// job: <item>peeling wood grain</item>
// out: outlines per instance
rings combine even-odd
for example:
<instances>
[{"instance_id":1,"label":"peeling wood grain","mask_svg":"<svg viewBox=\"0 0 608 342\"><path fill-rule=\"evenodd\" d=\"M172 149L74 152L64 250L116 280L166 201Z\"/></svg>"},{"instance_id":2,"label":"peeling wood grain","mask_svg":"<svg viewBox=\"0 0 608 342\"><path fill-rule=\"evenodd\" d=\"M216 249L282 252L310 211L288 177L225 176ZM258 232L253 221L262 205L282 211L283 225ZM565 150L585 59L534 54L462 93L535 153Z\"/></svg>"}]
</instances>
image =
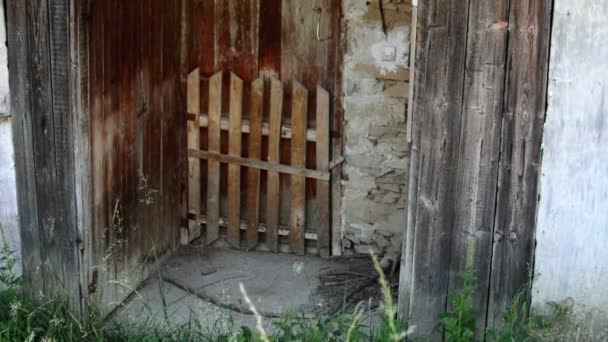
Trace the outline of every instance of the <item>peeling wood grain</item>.
<instances>
[{"instance_id":1,"label":"peeling wood grain","mask_svg":"<svg viewBox=\"0 0 608 342\"><path fill-rule=\"evenodd\" d=\"M528 286L531 277L534 252L539 170L544 121L546 112L547 82L552 6L551 2L540 0L527 0L511 4L509 16L509 45L507 77L505 84L505 105L502 125L498 182L498 191L494 229L494 235L501 233L510 238L494 241L488 315L488 327L501 326L500 313L507 309L515 295Z\"/></svg>"}]
</instances>

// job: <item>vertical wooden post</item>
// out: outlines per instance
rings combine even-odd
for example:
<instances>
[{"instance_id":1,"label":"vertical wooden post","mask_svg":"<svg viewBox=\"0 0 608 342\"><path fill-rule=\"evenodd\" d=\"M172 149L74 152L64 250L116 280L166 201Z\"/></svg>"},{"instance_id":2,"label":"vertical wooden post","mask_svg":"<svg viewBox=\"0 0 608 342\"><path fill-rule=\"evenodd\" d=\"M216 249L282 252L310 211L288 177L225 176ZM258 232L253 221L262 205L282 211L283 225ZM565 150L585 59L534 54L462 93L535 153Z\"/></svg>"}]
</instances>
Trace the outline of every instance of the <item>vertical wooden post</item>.
<instances>
[{"instance_id":1,"label":"vertical wooden post","mask_svg":"<svg viewBox=\"0 0 608 342\"><path fill-rule=\"evenodd\" d=\"M271 78L269 127L268 158L269 163L280 163L280 143L281 119L283 108L283 87L281 82L275 78ZM280 184L279 173L274 171L268 171L267 208L267 227L266 240L269 248L276 253L278 250L278 244L279 208Z\"/></svg>"},{"instance_id":2,"label":"vertical wooden post","mask_svg":"<svg viewBox=\"0 0 608 342\"><path fill-rule=\"evenodd\" d=\"M545 122L551 29L552 2L540 0L524 0L511 3L508 23L510 32L508 45L505 102L503 109L497 199L493 235L502 239L494 239L491 276L489 286L488 327L502 326L500 314L506 310L515 296L530 282L534 255L539 171L541 160L541 147Z\"/></svg>"},{"instance_id":3,"label":"vertical wooden post","mask_svg":"<svg viewBox=\"0 0 608 342\"><path fill-rule=\"evenodd\" d=\"M425 336L433 330L439 317L446 310L450 271L450 254L455 197L454 188L454 171L458 166L458 158L464 78L466 38L469 4L469 0L451 0L447 1L432 0L419 2L419 25L416 76L417 91L415 97L410 166L409 197L408 223L406 238L413 241L402 244L413 248L404 251L402 259L409 260L411 264L403 263L400 282L400 316L416 326L416 335ZM432 31L431 26L440 25L441 30ZM435 332L432 338L441 338L441 332Z\"/></svg>"},{"instance_id":4,"label":"vertical wooden post","mask_svg":"<svg viewBox=\"0 0 608 342\"><path fill-rule=\"evenodd\" d=\"M304 86L296 81L292 81L292 118L291 166L304 168L306 165L306 159L308 99L308 93ZM303 255L305 252L305 218L306 196L305 177L292 175L290 179L291 202L290 223L290 232L291 248L294 254Z\"/></svg>"},{"instance_id":5,"label":"vertical wooden post","mask_svg":"<svg viewBox=\"0 0 608 342\"><path fill-rule=\"evenodd\" d=\"M219 238L220 202L219 204L220 192L220 162L217 160L208 160L208 166L207 189L207 219L206 230L207 244L211 244ZM221 127L222 91L222 72L218 72L209 79L209 122L208 127L209 147L209 152L220 153Z\"/></svg>"},{"instance_id":6,"label":"vertical wooden post","mask_svg":"<svg viewBox=\"0 0 608 342\"><path fill-rule=\"evenodd\" d=\"M38 218L38 208L34 152L34 121L35 115L32 111L31 98L32 94L29 82L31 73L30 62L30 45L28 37L31 29L28 25L27 3L22 1L6 2L7 29L10 88L14 154L16 171L17 194L22 250L24 290L29 297L34 298L45 291L45 280L40 271L39 266L44 258L40 237Z\"/></svg>"},{"instance_id":7,"label":"vertical wooden post","mask_svg":"<svg viewBox=\"0 0 608 342\"><path fill-rule=\"evenodd\" d=\"M329 127L330 123L329 112L330 107L329 92L318 86L316 92L317 92L316 115L316 131L317 135L316 144L316 165L318 170L323 171L327 171L329 167L330 131ZM320 201L319 210L319 225L317 229L319 254L323 257L329 257L330 253L330 221L329 208L330 204L329 197L329 182L316 180L317 199Z\"/></svg>"},{"instance_id":8,"label":"vertical wooden post","mask_svg":"<svg viewBox=\"0 0 608 342\"><path fill-rule=\"evenodd\" d=\"M82 203L89 199L77 199L76 194L81 188L76 182L90 177L81 170L76 170L75 157L81 153L74 150L82 145L76 141L77 137L87 137L86 132L78 132L82 127L77 120L86 120L87 113L82 113L74 97L80 94L80 79L70 78L78 74L79 60L71 60L74 41L70 41L71 31L79 29L69 24L76 22L73 17L81 14L72 12L68 0L7 1L7 8L11 98L13 121L16 172L24 264L25 292L35 300L40 296L65 298L76 312L82 311L81 255L80 250L82 239L78 225L84 212L76 210L77 203Z\"/></svg>"},{"instance_id":9,"label":"vertical wooden post","mask_svg":"<svg viewBox=\"0 0 608 342\"><path fill-rule=\"evenodd\" d=\"M200 70L197 68L188 75L187 84L187 105L188 113L195 114L195 119L187 121L187 143L188 149L200 150L200 125L199 120L201 112L200 109ZM201 214L201 180L200 159L189 157L188 160L188 204L189 212L193 213L197 215ZM201 236L201 228L198 222L191 220L188 224L187 238L182 238L182 243L188 243Z\"/></svg>"},{"instance_id":10,"label":"vertical wooden post","mask_svg":"<svg viewBox=\"0 0 608 342\"><path fill-rule=\"evenodd\" d=\"M242 135L241 131L242 121L243 91L243 81L234 74L230 74L229 125L229 156L241 157L242 143L241 145ZM231 245L237 249L240 245L240 211L241 203L240 199L241 175L241 169L240 165L234 164L228 164L228 240Z\"/></svg>"},{"instance_id":11,"label":"vertical wooden post","mask_svg":"<svg viewBox=\"0 0 608 342\"><path fill-rule=\"evenodd\" d=\"M251 96L251 108L249 143L249 148L248 159L261 160L262 138L263 104L264 94L264 78L259 78L252 83ZM247 192L248 200L247 249L253 249L258 243L259 206L260 188L260 170L256 168L249 168L247 180L248 182L248 188Z\"/></svg>"},{"instance_id":12,"label":"vertical wooden post","mask_svg":"<svg viewBox=\"0 0 608 342\"><path fill-rule=\"evenodd\" d=\"M458 274L467 267L468 252L472 254L472 266L477 274L479 290L473 296L475 319L478 324L475 340L484 340L491 263L497 180L499 150L501 137L500 132L503 110L507 40L508 0L487 1L483 0L471 0L468 18L467 41L462 111L458 156L459 161L456 176L454 180L454 204L453 232L451 244L449 292L462 288L463 283ZM488 22L495 23L488 29Z\"/></svg>"}]
</instances>

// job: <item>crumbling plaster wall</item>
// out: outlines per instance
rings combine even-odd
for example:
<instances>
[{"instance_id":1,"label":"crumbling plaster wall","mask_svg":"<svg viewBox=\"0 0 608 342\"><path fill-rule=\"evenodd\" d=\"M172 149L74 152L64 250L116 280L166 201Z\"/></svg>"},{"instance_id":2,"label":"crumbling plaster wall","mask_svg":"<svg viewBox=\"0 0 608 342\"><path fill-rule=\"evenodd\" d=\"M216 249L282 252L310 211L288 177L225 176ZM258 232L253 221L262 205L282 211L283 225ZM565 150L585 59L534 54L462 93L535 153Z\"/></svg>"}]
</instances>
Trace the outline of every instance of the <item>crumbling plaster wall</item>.
<instances>
[{"instance_id":1,"label":"crumbling plaster wall","mask_svg":"<svg viewBox=\"0 0 608 342\"><path fill-rule=\"evenodd\" d=\"M406 115L408 88L409 41L411 17L411 6L408 0L384 0L382 13L378 1L344 0L344 9L346 29L346 53L344 59L344 116L345 124L342 214L342 242L345 255L362 254L371 251L381 254L398 253L405 225L406 176L409 154L406 138Z\"/></svg>"},{"instance_id":2,"label":"crumbling plaster wall","mask_svg":"<svg viewBox=\"0 0 608 342\"><path fill-rule=\"evenodd\" d=\"M3 2L0 1L0 225L2 225L9 247L16 257L19 258L20 252L20 241L16 197L16 189L11 122L10 113L10 102L8 74L5 15L3 6ZM4 244L0 236L0 245ZM20 266L18 262L19 269L15 271L20 272Z\"/></svg>"},{"instance_id":3,"label":"crumbling plaster wall","mask_svg":"<svg viewBox=\"0 0 608 342\"><path fill-rule=\"evenodd\" d=\"M608 60L608 2L591 0L557 0L554 4L554 9L547 110L544 135L536 238L537 242L532 300L535 308L541 310L548 308L547 303L565 301L573 306L575 312L586 325L608 331L608 196L608 68L606 64Z\"/></svg>"}]
</instances>

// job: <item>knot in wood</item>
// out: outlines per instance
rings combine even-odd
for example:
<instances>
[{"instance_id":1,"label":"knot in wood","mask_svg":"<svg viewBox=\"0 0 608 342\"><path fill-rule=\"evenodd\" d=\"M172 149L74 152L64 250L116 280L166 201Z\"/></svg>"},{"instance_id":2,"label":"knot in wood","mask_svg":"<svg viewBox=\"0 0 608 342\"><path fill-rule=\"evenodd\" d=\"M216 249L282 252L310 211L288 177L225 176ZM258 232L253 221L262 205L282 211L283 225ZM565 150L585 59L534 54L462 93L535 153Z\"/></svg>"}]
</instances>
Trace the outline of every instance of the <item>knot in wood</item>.
<instances>
[{"instance_id":1,"label":"knot in wood","mask_svg":"<svg viewBox=\"0 0 608 342\"><path fill-rule=\"evenodd\" d=\"M499 231L496 231L495 234L495 242L500 242L504 239L504 235L503 232Z\"/></svg>"}]
</instances>

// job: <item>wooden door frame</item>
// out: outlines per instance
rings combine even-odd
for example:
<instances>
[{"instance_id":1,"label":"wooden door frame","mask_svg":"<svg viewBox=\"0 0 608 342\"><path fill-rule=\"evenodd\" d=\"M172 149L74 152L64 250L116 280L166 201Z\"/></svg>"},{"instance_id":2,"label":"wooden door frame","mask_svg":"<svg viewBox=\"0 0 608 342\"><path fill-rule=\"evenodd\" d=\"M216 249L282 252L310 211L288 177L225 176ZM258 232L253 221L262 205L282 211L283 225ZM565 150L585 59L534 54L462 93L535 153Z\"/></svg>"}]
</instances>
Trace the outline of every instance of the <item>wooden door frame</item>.
<instances>
[{"instance_id":1,"label":"wooden door frame","mask_svg":"<svg viewBox=\"0 0 608 342\"><path fill-rule=\"evenodd\" d=\"M86 49L83 20L87 1L56 0L7 1L7 24L9 75L13 121L13 133L23 265L23 283L25 292L33 299L55 296L67 299L75 312L82 313L87 309L83 294L86 256L81 253L85 248L90 222L90 185L88 111L86 107Z\"/></svg>"}]
</instances>

